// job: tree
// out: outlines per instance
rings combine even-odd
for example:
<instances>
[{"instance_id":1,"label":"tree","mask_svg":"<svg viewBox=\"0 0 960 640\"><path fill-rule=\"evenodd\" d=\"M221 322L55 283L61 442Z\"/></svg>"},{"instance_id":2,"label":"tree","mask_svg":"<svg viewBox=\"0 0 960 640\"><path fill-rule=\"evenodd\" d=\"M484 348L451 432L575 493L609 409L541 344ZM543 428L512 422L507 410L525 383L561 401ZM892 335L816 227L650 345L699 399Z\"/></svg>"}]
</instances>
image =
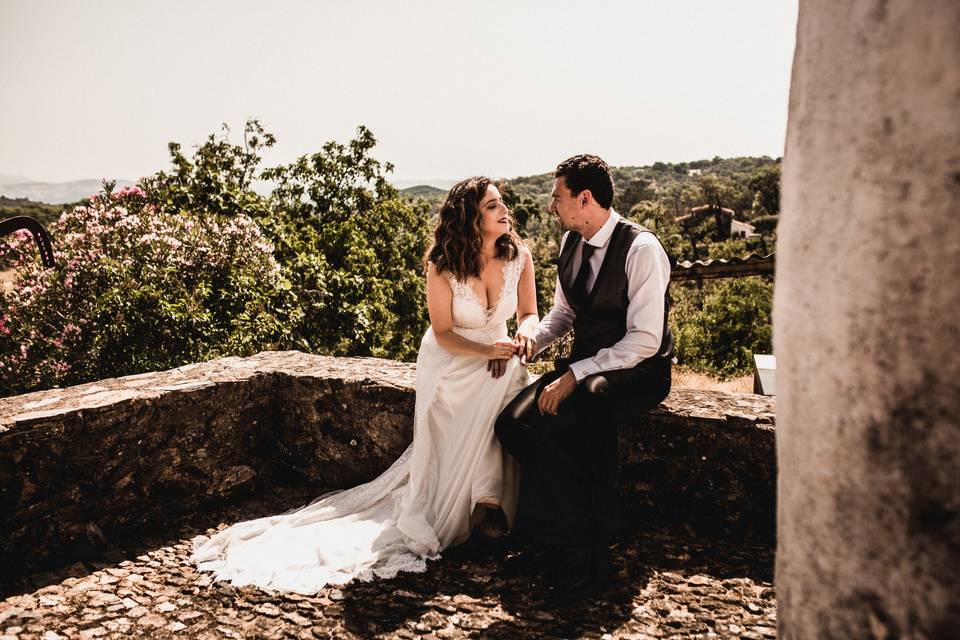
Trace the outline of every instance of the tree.
<instances>
[{"instance_id":1,"label":"tree","mask_svg":"<svg viewBox=\"0 0 960 640\"><path fill-rule=\"evenodd\" d=\"M674 290L674 298L678 302L674 316L677 338L677 355L680 363L697 371L711 373L724 379L746 374L752 370L752 353L771 353L771 338L772 284L759 277L743 277L711 283L704 289L702 305L699 309L695 299L698 294L690 291Z\"/></svg>"},{"instance_id":2,"label":"tree","mask_svg":"<svg viewBox=\"0 0 960 640\"><path fill-rule=\"evenodd\" d=\"M517 233L522 236L526 235L528 223L540 217L543 207L532 197L518 193L518 190L511 184L506 182L500 185L500 189L505 205L510 209L517 224Z\"/></svg>"},{"instance_id":3,"label":"tree","mask_svg":"<svg viewBox=\"0 0 960 640\"><path fill-rule=\"evenodd\" d=\"M614 205L617 210L625 212L629 211L636 205L644 201L652 194L651 190L652 180L644 175L639 175L622 181L618 181Z\"/></svg>"},{"instance_id":4,"label":"tree","mask_svg":"<svg viewBox=\"0 0 960 640\"><path fill-rule=\"evenodd\" d=\"M754 193L753 204L753 209L758 212L762 211L761 215L774 215L779 213L780 199L780 163L774 163L758 169L751 174L748 181L749 189Z\"/></svg>"},{"instance_id":5,"label":"tree","mask_svg":"<svg viewBox=\"0 0 960 640\"><path fill-rule=\"evenodd\" d=\"M199 146L191 159L185 156L179 143L171 141L168 145L172 167L170 172L161 171L154 175L142 179L139 183L149 202L169 213L190 213L196 215L213 215L232 216L240 214L252 215L263 211L264 201L251 187L261 160L260 153L262 149L269 148L275 144L275 137L264 129L257 120L250 120L245 123L243 146L233 145L229 139L230 128L223 124L220 138L212 134Z\"/></svg>"},{"instance_id":6,"label":"tree","mask_svg":"<svg viewBox=\"0 0 960 640\"><path fill-rule=\"evenodd\" d=\"M700 204L706 204L716 208L731 208L734 198L734 190L728 182L719 178L715 175L711 174L703 174L697 178L697 188L699 192Z\"/></svg>"},{"instance_id":7,"label":"tree","mask_svg":"<svg viewBox=\"0 0 960 640\"><path fill-rule=\"evenodd\" d=\"M253 119L245 124L243 146L231 144L226 133L221 139L211 135L190 158L185 157L178 143L169 143L173 171L160 173L142 182L149 198L172 213L190 207L219 215L247 214L255 219L273 245L276 258L295 302L287 319L286 345L293 348L332 355L368 355L412 359L426 321L421 260L424 252L429 221L429 205L403 199L385 177L393 167L370 156L377 142L367 127L359 126L355 138L346 143L328 141L319 152L303 156L288 164L260 170L261 151L274 145L275 138ZM272 187L266 196L258 195L251 187L256 179Z\"/></svg>"},{"instance_id":8,"label":"tree","mask_svg":"<svg viewBox=\"0 0 960 640\"><path fill-rule=\"evenodd\" d=\"M264 171L261 178L276 183L261 221L268 236L275 241L277 259L284 268L303 313L300 323L291 328L291 336L298 348L335 355L368 355L409 359L415 358L419 338L426 325L422 257L425 252L429 220L429 204L404 200L384 177L393 167L369 156L376 142L371 132L361 125L355 138L346 144L327 142L321 151Z\"/></svg>"}]
</instances>

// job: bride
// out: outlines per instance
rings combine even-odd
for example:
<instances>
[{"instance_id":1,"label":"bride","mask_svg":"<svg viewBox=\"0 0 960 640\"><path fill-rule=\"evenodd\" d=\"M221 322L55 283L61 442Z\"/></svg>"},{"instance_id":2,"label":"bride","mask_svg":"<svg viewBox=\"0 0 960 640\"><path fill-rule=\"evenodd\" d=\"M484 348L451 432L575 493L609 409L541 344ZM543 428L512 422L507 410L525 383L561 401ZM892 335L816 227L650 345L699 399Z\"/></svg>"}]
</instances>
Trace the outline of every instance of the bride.
<instances>
[{"instance_id":1,"label":"bride","mask_svg":"<svg viewBox=\"0 0 960 640\"><path fill-rule=\"evenodd\" d=\"M474 526L490 536L502 535L513 523L518 497L518 474L513 459L502 450L493 430L498 413L530 382L524 359L532 355L532 336L538 323L532 256L512 229L511 215L490 178L474 177L454 185L441 208L433 244L426 256L427 303L431 325L421 340L416 372L416 395L413 442L393 465L373 481L354 488L321 496L305 507L279 515L235 524L207 539L201 536L194 541L193 563L236 586L255 585L264 589L314 594L326 584L341 585L355 579L391 578L401 571L425 572L426 560L438 558L442 549L465 542ZM519 328L511 342L505 321L515 313Z\"/></svg>"}]
</instances>

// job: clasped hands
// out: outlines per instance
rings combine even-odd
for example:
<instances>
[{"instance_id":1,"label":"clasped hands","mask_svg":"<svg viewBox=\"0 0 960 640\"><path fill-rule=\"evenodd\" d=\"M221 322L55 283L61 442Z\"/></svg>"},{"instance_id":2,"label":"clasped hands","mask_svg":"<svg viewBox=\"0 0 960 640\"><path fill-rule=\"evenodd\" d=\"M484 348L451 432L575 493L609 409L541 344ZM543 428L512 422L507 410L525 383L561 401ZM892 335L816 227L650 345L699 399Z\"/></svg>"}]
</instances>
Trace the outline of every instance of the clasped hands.
<instances>
[{"instance_id":1,"label":"clasped hands","mask_svg":"<svg viewBox=\"0 0 960 640\"><path fill-rule=\"evenodd\" d=\"M525 365L535 352L535 342L533 337L518 330L512 341L500 340L489 346L486 354L488 358L487 371L491 373L494 378L499 378L505 373L507 362L515 355L519 356L521 365Z\"/></svg>"},{"instance_id":2,"label":"clasped hands","mask_svg":"<svg viewBox=\"0 0 960 640\"><path fill-rule=\"evenodd\" d=\"M505 373L507 361L515 355L520 355L521 365L526 365L527 361L536 353L536 343L532 337L519 332L512 341L498 341L488 347L488 355L489 359L487 369L497 379ZM564 374L544 387L538 399L538 408L541 414L557 415L559 405L576 390L577 380L572 371L567 370Z\"/></svg>"}]
</instances>

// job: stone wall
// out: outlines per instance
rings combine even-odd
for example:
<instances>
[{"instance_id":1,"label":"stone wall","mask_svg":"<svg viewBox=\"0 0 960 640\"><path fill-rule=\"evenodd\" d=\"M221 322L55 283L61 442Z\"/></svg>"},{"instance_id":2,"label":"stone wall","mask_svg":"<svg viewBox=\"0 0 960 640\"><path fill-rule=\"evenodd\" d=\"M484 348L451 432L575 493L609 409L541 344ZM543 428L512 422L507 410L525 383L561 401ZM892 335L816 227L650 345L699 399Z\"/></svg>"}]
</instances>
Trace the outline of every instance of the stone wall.
<instances>
[{"instance_id":1,"label":"stone wall","mask_svg":"<svg viewBox=\"0 0 960 640\"><path fill-rule=\"evenodd\" d=\"M45 564L58 564L120 537L168 528L198 512L276 484L305 486L318 492L355 485L376 476L405 449L412 436L414 365L369 358L332 358L293 352L265 352L250 358L224 358L163 372L149 373L0 399L0 510L6 515L0 527L0 575L14 575ZM639 516L684 521L702 532L773 539L775 470L772 399L754 395L675 390L663 405L621 431L621 487L627 503Z\"/></svg>"}]
</instances>

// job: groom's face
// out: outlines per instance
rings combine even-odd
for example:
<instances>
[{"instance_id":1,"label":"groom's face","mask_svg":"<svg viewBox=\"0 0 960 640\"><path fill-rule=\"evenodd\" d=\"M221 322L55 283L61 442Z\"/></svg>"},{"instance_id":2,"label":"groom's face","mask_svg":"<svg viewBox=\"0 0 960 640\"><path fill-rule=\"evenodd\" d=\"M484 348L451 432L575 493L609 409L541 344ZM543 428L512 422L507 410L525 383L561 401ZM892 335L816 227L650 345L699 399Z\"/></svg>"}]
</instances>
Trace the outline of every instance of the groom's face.
<instances>
[{"instance_id":1,"label":"groom's face","mask_svg":"<svg viewBox=\"0 0 960 640\"><path fill-rule=\"evenodd\" d=\"M567 185L564 177L560 177L555 180L551 196L552 200L548 211L555 214L564 230L578 230L583 216L583 208L581 204L582 197L573 195Z\"/></svg>"}]
</instances>

